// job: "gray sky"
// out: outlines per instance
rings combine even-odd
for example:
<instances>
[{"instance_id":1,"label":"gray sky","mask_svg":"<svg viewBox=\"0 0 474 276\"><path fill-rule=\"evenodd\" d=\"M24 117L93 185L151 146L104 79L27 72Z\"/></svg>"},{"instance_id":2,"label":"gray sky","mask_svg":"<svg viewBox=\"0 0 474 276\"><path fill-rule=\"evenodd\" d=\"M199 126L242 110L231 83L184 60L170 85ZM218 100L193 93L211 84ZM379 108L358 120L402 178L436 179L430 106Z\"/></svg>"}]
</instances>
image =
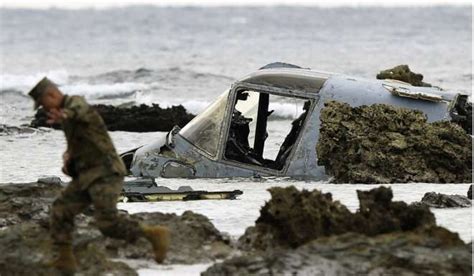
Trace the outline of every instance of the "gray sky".
<instances>
[{"instance_id":1,"label":"gray sky","mask_svg":"<svg viewBox=\"0 0 474 276\"><path fill-rule=\"evenodd\" d=\"M185 5L202 6L228 6L251 5L274 5L278 4L295 5L310 5L327 7L342 6L421 6L442 4L461 5L472 5L472 0L390 0L386 1L368 0L330 0L326 1L316 0L229 0L194 0L196 1L188 0L0 0L0 7L6 7L13 8L17 7L26 8L34 8L45 9L53 7L70 9L83 8L102 8L144 4L149 4L161 6L181 6Z\"/></svg>"}]
</instances>

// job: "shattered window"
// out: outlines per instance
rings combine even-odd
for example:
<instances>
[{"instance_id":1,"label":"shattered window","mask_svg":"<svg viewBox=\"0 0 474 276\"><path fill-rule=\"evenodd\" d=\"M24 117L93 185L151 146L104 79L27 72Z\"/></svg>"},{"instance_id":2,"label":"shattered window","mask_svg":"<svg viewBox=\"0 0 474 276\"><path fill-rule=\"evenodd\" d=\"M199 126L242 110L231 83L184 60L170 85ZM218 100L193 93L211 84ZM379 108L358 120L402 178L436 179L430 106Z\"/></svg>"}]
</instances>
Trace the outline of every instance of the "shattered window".
<instances>
[{"instance_id":1,"label":"shattered window","mask_svg":"<svg viewBox=\"0 0 474 276\"><path fill-rule=\"evenodd\" d=\"M246 138L247 144L253 145L255 141L255 135L257 119L258 112L259 96L258 92L247 91L249 92L243 92L239 94L235 107L233 114L233 118L232 122L235 127L236 123L244 124L248 124L248 134ZM239 130L245 132L245 128Z\"/></svg>"},{"instance_id":2,"label":"shattered window","mask_svg":"<svg viewBox=\"0 0 474 276\"><path fill-rule=\"evenodd\" d=\"M240 91L237 94L226 144L225 158L231 160L280 170L284 167L285 163L291 152L303 127L310 105L309 99L302 99L294 97L271 95L271 94L252 91Z\"/></svg>"},{"instance_id":3,"label":"shattered window","mask_svg":"<svg viewBox=\"0 0 474 276\"><path fill-rule=\"evenodd\" d=\"M220 133L222 125L222 121L225 115L225 110L227 102L228 90L226 92L220 95L217 100L213 103L203 112L197 116L184 127L179 133L182 136L197 147L207 152L212 156L216 156L220 138Z\"/></svg>"}]
</instances>

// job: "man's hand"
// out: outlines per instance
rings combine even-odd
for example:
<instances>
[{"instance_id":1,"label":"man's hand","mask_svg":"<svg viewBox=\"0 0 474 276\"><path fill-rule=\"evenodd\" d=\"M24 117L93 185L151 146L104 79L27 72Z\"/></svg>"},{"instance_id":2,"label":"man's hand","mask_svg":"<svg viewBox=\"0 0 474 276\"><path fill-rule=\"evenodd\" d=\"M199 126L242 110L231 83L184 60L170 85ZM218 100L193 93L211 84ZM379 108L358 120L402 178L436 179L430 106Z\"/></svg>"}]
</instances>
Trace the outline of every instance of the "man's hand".
<instances>
[{"instance_id":1,"label":"man's hand","mask_svg":"<svg viewBox=\"0 0 474 276\"><path fill-rule=\"evenodd\" d=\"M62 121L66 118L66 114L64 113L62 109L52 109L48 112L47 113L48 119L46 122L47 124L62 123Z\"/></svg>"}]
</instances>

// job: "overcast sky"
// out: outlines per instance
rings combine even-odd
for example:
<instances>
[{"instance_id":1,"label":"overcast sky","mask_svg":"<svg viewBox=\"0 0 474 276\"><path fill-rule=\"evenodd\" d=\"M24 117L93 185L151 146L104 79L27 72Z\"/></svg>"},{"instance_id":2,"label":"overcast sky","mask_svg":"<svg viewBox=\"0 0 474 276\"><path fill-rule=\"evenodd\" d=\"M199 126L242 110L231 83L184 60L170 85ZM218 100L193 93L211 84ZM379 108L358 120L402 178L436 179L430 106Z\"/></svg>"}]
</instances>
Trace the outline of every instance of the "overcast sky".
<instances>
[{"instance_id":1,"label":"overcast sky","mask_svg":"<svg viewBox=\"0 0 474 276\"><path fill-rule=\"evenodd\" d=\"M13 8L17 7L26 8L37 8L44 9L53 7L74 9L77 8L88 8L92 7L97 8L116 7L141 4L150 4L164 6L181 6L185 5L200 6L260 5L275 5L279 4L294 5L309 5L329 7L338 6L417 6L445 4L458 5L472 5L470 0L390 0L386 1L368 0L330 0L326 1L316 0L194 0L196 1L188 0L0 0L0 7L8 7Z\"/></svg>"}]
</instances>

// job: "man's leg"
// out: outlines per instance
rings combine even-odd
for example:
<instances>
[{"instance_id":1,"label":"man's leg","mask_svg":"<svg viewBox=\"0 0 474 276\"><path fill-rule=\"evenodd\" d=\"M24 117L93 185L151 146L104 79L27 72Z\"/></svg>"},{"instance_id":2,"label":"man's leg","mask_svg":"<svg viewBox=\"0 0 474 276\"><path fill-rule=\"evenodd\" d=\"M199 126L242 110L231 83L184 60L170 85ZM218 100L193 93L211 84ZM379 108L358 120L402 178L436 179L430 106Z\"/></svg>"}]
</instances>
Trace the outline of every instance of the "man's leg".
<instances>
[{"instance_id":1,"label":"man's leg","mask_svg":"<svg viewBox=\"0 0 474 276\"><path fill-rule=\"evenodd\" d=\"M143 237L149 240L153 244L156 262L162 262L165 257L169 244L169 233L166 228L158 226L145 226L125 215L118 213L116 205L123 185L123 177L113 175L111 176L103 177L92 183L88 190L90 196L93 204L96 223L100 231L106 236L117 239L121 239L132 242L139 238Z\"/></svg>"},{"instance_id":2,"label":"man's leg","mask_svg":"<svg viewBox=\"0 0 474 276\"><path fill-rule=\"evenodd\" d=\"M88 190L90 196L94 207L94 218L95 216L97 226L102 233L106 236L117 239L121 239L132 242L143 236L143 232L140 227L139 222L131 219L127 215L119 214L116 206L121 190L123 179L123 177L111 175L113 176L103 177L92 183Z\"/></svg>"},{"instance_id":3,"label":"man's leg","mask_svg":"<svg viewBox=\"0 0 474 276\"><path fill-rule=\"evenodd\" d=\"M57 199L53 202L50 215L50 232L53 243L54 251L58 254L57 258L50 263L50 265L64 272L73 273L78 268L72 250L72 234L74 230L74 220L75 216L83 211L90 203L90 199L88 194L80 189L80 185L72 180L66 188Z\"/></svg>"}]
</instances>

